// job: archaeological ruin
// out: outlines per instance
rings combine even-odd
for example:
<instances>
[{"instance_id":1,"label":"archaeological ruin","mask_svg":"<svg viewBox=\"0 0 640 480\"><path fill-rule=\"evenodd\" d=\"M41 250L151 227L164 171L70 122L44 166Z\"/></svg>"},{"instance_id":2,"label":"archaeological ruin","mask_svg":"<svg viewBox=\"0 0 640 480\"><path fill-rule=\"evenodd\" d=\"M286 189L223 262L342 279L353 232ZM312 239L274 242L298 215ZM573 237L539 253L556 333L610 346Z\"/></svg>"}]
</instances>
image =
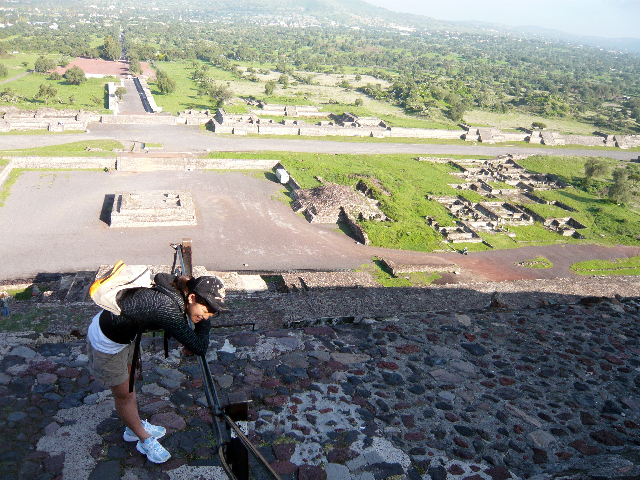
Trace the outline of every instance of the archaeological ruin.
<instances>
[{"instance_id":1,"label":"archaeological ruin","mask_svg":"<svg viewBox=\"0 0 640 480\"><path fill-rule=\"evenodd\" d=\"M115 228L150 227L157 226L174 226L197 225L194 203L191 194L187 192L157 190L159 191L148 191L117 193L115 196L110 219L110 227Z\"/></svg>"},{"instance_id":2,"label":"archaeological ruin","mask_svg":"<svg viewBox=\"0 0 640 480\"><path fill-rule=\"evenodd\" d=\"M543 224L545 228L565 236L585 238L579 231L587 227L571 217L545 218L526 206L530 204L548 204L570 212L576 211L569 206L558 201L547 201L534 194L535 191L556 189L566 187L565 183L548 174L531 174L515 161L526 156L505 155L489 160L447 160L460 171L451 174L461 179L463 183L449 184L453 188L459 190L473 190L490 200L474 203L461 194L456 196L430 196L429 200L439 202L456 220L456 226L441 226L434 218L426 217L427 223L451 243L482 243L483 239L478 232L494 233L503 233L512 237L516 236L508 227L533 225L535 221ZM419 158L419 162L431 159ZM434 159L436 163L444 159ZM497 186L491 183L500 182Z\"/></svg>"},{"instance_id":3,"label":"archaeological ruin","mask_svg":"<svg viewBox=\"0 0 640 480\"><path fill-rule=\"evenodd\" d=\"M213 132L222 134L245 135L330 136L388 138L415 138L449 140L460 140L488 144L507 142L521 142L553 146L562 145L617 147L623 149L640 147L640 135L564 135L557 132L523 129L519 132L504 132L497 128L462 125L460 129L438 129L391 127L378 117L362 117L346 112L332 120L319 120L315 123L309 123L303 118L330 117L329 113L320 111L318 106L301 106L261 104L262 109L243 114L230 114L220 107L214 114L209 110L187 110L176 115L160 114L163 110L156 105L150 90L144 79L135 79L147 114L118 115L118 103L115 96L116 83L109 84L107 92L109 107L114 113L105 115L82 111L68 111L45 108L34 111L25 111L9 106L0 120L0 132L38 130L46 130L59 132L79 130L86 130L89 122L120 124L208 125ZM259 115L288 117L280 121L261 117Z\"/></svg>"}]
</instances>

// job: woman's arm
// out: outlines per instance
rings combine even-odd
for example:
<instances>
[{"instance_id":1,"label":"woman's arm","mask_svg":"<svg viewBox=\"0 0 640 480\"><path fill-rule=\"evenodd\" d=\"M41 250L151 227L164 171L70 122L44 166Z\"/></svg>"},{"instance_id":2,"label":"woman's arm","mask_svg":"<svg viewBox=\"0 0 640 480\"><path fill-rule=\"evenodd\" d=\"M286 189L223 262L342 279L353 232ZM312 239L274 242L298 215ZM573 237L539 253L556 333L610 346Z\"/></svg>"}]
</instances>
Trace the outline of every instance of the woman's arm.
<instances>
[{"instance_id":1,"label":"woman's arm","mask_svg":"<svg viewBox=\"0 0 640 480\"><path fill-rule=\"evenodd\" d=\"M141 288L122 298L119 302L122 314L134 319L141 323L144 331L162 329L196 355L204 355L208 349L210 325L209 320L202 320L195 325L195 330L191 330L183 312L183 306L178 304L172 297L153 289Z\"/></svg>"}]
</instances>

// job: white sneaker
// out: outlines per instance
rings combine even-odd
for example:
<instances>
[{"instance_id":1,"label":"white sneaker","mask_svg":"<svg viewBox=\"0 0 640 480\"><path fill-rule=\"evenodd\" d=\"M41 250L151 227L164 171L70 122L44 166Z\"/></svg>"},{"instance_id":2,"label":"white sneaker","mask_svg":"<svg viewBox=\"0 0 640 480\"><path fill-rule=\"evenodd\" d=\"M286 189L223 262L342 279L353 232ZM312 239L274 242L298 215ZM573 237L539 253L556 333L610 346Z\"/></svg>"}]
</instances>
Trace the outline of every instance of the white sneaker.
<instances>
[{"instance_id":1,"label":"white sneaker","mask_svg":"<svg viewBox=\"0 0 640 480\"><path fill-rule=\"evenodd\" d=\"M169 452L153 437L148 437L144 442L138 441L136 448L141 453L146 455L148 460L154 463L158 464L166 462L171 456Z\"/></svg>"},{"instance_id":2,"label":"white sneaker","mask_svg":"<svg viewBox=\"0 0 640 480\"><path fill-rule=\"evenodd\" d=\"M146 432L152 437L157 439L162 438L165 434L167 430L163 427L150 424L147 420L142 420L142 425ZM123 436L124 441L129 442L138 441L139 439L132 430L128 427L126 427Z\"/></svg>"}]
</instances>

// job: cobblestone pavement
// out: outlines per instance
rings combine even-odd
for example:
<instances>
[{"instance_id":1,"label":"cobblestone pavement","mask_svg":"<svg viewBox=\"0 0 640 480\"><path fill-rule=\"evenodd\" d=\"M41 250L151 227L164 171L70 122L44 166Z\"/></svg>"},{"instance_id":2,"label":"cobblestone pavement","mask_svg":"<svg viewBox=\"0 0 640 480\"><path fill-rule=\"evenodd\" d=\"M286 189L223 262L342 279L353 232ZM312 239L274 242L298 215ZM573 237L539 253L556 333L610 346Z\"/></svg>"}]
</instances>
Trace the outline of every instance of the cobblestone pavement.
<instances>
[{"instance_id":1,"label":"cobblestone pavement","mask_svg":"<svg viewBox=\"0 0 640 480\"><path fill-rule=\"evenodd\" d=\"M251 399L249 437L284 480L465 479L640 479L640 298L636 296L612 298L586 297L572 303L549 303L510 306L495 300L492 308L449 309L383 316L310 324L294 329L250 331L216 331L207 358L221 396L241 392ZM114 414L111 396L92 380L87 365L84 338L23 333L3 333L0 344L0 452L0 479L166 479L225 478L212 449L211 416L207 408L198 365L193 358L181 358L178 344L172 344L169 359L164 359L161 339L144 339L143 379L138 382L139 406L144 417L168 429L161 442L173 455L165 465L153 465L122 439L123 425Z\"/></svg>"}]
</instances>

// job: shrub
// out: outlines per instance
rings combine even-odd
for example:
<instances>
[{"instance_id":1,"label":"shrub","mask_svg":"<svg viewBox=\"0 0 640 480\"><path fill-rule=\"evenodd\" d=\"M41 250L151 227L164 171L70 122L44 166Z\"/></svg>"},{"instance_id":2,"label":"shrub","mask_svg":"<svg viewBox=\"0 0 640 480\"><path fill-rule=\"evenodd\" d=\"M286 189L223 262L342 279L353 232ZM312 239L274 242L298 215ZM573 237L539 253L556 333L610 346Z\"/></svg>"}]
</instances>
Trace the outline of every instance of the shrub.
<instances>
[{"instance_id":1,"label":"shrub","mask_svg":"<svg viewBox=\"0 0 640 480\"><path fill-rule=\"evenodd\" d=\"M81 85L87 81L85 73L81 68L77 66L73 66L73 67L67 70L64 76L69 84L74 85Z\"/></svg>"},{"instance_id":2,"label":"shrub","mask_svg":"<svg viewBox=\"0 0 640 480\"><path fill-rule=\"evenodd\" d=\"M50 70L53 70L56 66L55 62L51 59L41 56L35 61L34 68L35 72L40 73L44 73Z\"/></svg>"}]
</instances>

